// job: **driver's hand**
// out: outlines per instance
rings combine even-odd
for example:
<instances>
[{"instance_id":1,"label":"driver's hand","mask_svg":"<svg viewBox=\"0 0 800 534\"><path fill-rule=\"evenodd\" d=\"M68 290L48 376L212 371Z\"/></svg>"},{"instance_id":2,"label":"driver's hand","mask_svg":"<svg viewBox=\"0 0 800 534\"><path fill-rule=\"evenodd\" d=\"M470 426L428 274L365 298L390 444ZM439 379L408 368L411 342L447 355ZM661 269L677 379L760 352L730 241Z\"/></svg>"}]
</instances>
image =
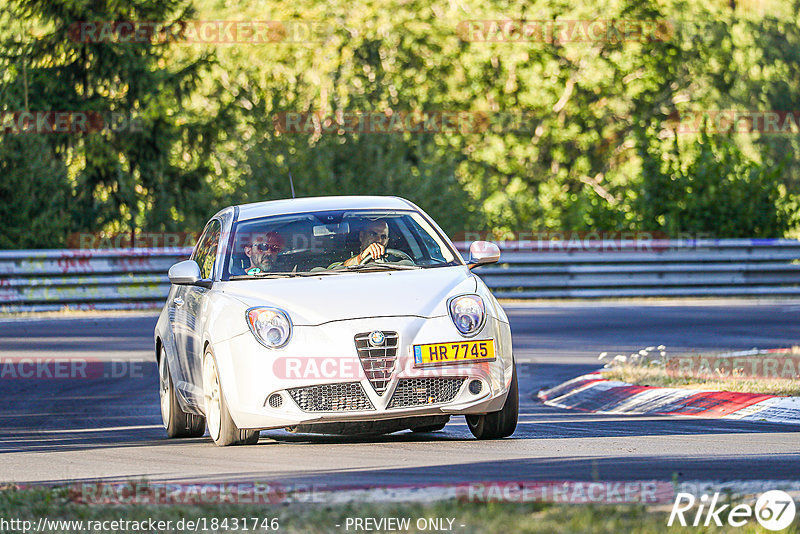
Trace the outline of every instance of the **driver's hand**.
<instances>
[{"instance_id":1,"label":"driver's hand","mask_svg":"<svg viewBox=\"0 0 800 534\"><path fill-rule=\"evenodd\" d=\"M381 257L385 254L385 247L378 243L373 243L366 247L359 256L359 262L371 256L373 259L377 259Z\"/></svg>"}]
</instances>

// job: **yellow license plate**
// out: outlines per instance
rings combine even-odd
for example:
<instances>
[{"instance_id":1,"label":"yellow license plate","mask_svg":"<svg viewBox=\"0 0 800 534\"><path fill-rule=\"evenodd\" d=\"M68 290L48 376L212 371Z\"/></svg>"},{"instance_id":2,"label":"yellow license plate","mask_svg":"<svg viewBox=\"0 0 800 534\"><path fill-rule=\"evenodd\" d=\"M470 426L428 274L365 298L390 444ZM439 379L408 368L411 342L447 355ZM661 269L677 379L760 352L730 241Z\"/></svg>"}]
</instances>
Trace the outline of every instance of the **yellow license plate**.
<instances>
[{"instance_id":1,"label":"yellow license plate","mask_svg":"<svg viewBox=\"0 0 800 534\"><path fill-rule=\"evenodd\" d=\"M493 339L488 340L480 340L418 345L413 346L415 362L415 366L426 366L452 364L465 362L469 363L495 360L494 345Z\"/></svg>"}]
</instances>

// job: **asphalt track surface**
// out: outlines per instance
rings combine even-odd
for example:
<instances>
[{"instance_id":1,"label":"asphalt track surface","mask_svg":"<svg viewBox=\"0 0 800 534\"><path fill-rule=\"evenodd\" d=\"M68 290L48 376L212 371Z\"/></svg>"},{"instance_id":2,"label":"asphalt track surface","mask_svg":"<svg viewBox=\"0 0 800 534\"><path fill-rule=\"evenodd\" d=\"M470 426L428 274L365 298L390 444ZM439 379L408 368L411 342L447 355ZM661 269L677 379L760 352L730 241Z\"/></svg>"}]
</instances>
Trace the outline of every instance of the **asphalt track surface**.
<instances>
[{"instance_id":1,"label":"asphalt track surface","mask_svg":"<svg viewBox=\"0 0 800 534\"><path fill-rule=\"evenodd\" d=\"M536 391L597 368L598 352L623 353L662 343L675 352L781 347L800 343L800 302L766 303L727 302L677 305L664 303L628 304L508 305L520 375L521 413L517 432L509 439L487 442L474 441L462 417L454 418L443 431L429 434L401 433L370 439L291 434L281 431L264 431L258 446L218 448L208 439L167 440L160 422L156 366L150 349L155 316L97 317L0 321L0 357L125 359L148 360L118 379L0 379L0 482L53 483L106 480L197 481L268 481L332 486L370 484L409 484L500 480L662 480L667 481L800 480L800 426L674 417L640 417L597 415L547 407L535 400Z\"/></svg>"}]
</instances>

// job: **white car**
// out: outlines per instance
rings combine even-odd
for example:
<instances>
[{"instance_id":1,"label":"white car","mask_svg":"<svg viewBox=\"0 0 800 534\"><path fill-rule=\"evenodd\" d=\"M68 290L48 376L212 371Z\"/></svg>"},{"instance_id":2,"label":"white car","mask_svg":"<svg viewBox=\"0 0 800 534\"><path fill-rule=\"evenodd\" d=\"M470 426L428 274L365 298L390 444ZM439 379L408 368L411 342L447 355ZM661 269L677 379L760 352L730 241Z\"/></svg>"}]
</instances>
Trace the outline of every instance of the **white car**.
<instances>
[{"instance_id":1,"label":"white car","mask_svg":"<svg viewBox=\"0 0 800 534\"><path fill-rule=\"evenodd\" d=\"M470 431L479 439L497 439L513 434L518 419L518 389L508 317L484 283L470 271L475 266L498 261L500 254L496 244L473 242L468 264L432 219L412 203L398 197L313 197L226 207L209 220L189 260L175 264L168 273L172 286L155 328L155 347L159 368L162 418L169 438L204 436L206 423L212 440L219 446L257 443L260 430L286 427L289 431L343 434L379 434L406 430L430 432L442 429L452 415L465 415Z\"/></svg>"}]
</instances>

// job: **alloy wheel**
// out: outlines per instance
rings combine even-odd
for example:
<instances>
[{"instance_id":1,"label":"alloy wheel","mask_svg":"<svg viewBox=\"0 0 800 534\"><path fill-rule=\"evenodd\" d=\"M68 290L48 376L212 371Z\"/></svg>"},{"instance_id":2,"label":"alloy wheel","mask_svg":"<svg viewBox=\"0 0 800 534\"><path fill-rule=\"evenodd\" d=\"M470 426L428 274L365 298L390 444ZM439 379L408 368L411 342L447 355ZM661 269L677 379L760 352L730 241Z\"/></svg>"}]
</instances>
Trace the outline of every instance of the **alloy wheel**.
<instances>
[{"instance_id":1,"label":"alloy wheel","mask_svg":"<svg viewBox=\"0 0 800 534\"><path fill-rule=\"evenodd\" d=\"M218 374L214 358L211 354L207 353L204 360L204 371L203 375L206 418L210 435L215 441L219 438L221 426L221 390L219 382Z\"/></svg>"},{"instance_id":2,"label":"alloy wheel","mask_svg":"<svg viewBox=\"0 0 800 534\"><path fill-rule=\"evenodd\" d=\"M171 400L172 390L170 380L168 363L164 349L162 347L159 361L160 405L163 425L166 429L169 424L171 413Z\"/></svg>"}]
</instances>

